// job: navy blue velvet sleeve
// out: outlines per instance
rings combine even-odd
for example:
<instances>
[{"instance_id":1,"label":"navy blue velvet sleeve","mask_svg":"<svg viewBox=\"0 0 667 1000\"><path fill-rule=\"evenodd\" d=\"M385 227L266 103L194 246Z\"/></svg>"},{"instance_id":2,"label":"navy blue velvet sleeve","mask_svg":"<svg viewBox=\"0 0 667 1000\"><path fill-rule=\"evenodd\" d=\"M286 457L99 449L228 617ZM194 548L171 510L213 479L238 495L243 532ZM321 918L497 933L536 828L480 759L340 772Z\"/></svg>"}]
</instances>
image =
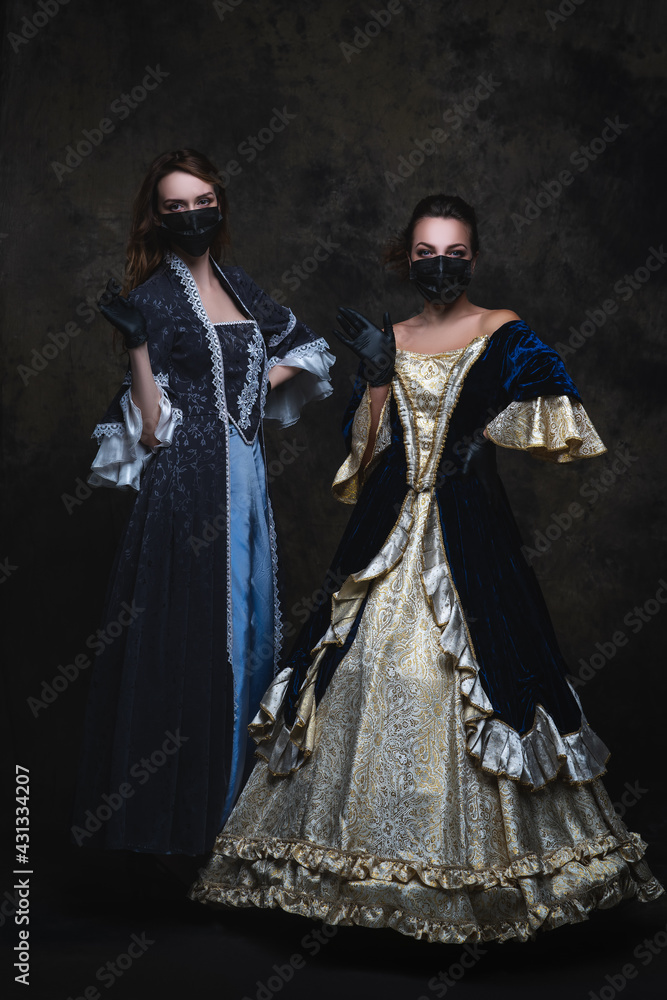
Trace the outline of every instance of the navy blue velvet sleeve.
<instances>
[{"instance_id":1,"label":"navy blue velvet sleeve","mask_svg":"<svg viewBox=\"0 0 667 1000\"><path fill-rule=\"evenodd\" d=\"M508 401L521 401L549 395L568 395L581 403L581 398L576 387L557 352L542 341L524 321L516 321L510 324L506 335L502 339L503 356L501 370L501 385Z\"/></svg>"}]
</instances>

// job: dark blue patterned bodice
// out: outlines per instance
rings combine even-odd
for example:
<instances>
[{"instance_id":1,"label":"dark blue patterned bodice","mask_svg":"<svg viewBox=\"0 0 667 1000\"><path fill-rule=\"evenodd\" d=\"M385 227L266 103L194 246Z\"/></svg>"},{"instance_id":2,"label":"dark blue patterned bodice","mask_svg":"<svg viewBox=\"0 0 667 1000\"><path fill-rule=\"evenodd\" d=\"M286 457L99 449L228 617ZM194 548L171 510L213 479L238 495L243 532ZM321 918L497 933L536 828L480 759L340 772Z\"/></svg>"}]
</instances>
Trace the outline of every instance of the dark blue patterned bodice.
<instances>
[{"instance_id":1,"label":"dark blue patterned bodice","mask_svg":"<svg viewBox=\"0 0 667 1000\"><path fill-rule=\"evenodd\" d=\"M236 427L246 443L251 443L257 434L263 410L266 355L263 339L255 321L247 320L214 324L220 341L224 367L224 385L229 419Z\"/></svg>"}]
</instances>

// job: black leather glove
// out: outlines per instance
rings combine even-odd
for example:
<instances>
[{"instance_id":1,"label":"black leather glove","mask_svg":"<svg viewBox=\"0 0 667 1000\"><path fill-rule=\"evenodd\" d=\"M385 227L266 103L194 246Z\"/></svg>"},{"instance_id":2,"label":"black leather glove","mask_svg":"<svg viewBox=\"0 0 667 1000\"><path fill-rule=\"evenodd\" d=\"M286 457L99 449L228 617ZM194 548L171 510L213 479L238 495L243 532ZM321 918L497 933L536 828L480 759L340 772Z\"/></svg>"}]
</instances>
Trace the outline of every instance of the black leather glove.
<instances>
[{"instance_id":1,"label":"black leather glove","mask_svg":"<svg viewBox=\"0 0 667 1000\"><path fill-rule=\"evenodd\" d=\"M121 287L115 279L111 278L108 283L106 290L99 299L98 306L102 314L112 326L119 330L128 349L137 347L148 341L144 317L140 310L129 302L127 298L120 296Z\"/></svg>"},{"instance_id":2,"label":"black leather glove","mask_svg":"<svg viewBox=\"0 0 667 1000\"><path fill-rule=\"evenodd\" d=\"M367 382L373 387L385 385L391 381L393 375L396 351L395 339L389 313L384 314L384 330L377 327L355 310L345 307L340 307L336 318L343 332L334 329L333 333L338 339L356 353L364 363L362 373Z\"/></svg>"},{"instance_id":3,"label":"black leather glove","mask_svg":"<svg viewBox=\"0 0 667 1000\"><path fill-rule=\"evenodd\" d=\"M496 459L496 446L487 438L483 436L481 440L473 440L469 447L462 466L462 475L466 477L475 474L482 485L492 507L496 508L500 505L502 497L502 488L500 479L497 472Z\"/></svg>"}]
</instances>

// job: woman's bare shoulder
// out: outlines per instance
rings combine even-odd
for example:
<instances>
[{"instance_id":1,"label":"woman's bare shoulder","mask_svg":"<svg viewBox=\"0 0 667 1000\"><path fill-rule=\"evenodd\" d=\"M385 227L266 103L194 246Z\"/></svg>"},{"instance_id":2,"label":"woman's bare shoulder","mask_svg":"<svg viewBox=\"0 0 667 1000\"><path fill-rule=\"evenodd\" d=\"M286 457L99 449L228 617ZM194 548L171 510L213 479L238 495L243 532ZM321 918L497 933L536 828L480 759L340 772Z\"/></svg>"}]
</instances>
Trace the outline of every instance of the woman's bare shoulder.
<instances>
[{"instance_id":1,"label":"woman's bare shoulder","mask_svg":"<svg viewBox=\"0 0 667 1000\"><path fill-rule=\"evenodd\" d=\"M419 328L420 324L417 317L409 317L408 319L397 322L393 322L392 327L394 332L397 348L408 344L417 329Z\"/></svg>"},{"instance_id":2,"label":"woman's bare shoulder","mask_svg":"<svg viewBox=\"0 0 667 1000\"><path fill-rule=\"evenodd\" d=\"M485 311L481 318L482 331L484 335L490 336L504 324L515 321L520 321L521 318L513 311L509 309L491 309Z\"/></svg>"},{"instance_id":3,"label":"woman's bare shoulder","mask_svg":"<svg viewBox=\"0 0 667 1000\"><path fill-rule=\"evenodd\" d=\"M392 322L392 326L394 330L398 329L407 330L415 329L414 328L419 325L419 321L418 317L413 317L408 317L408 319L396 322Z\"/></svg>"}]
</instances>

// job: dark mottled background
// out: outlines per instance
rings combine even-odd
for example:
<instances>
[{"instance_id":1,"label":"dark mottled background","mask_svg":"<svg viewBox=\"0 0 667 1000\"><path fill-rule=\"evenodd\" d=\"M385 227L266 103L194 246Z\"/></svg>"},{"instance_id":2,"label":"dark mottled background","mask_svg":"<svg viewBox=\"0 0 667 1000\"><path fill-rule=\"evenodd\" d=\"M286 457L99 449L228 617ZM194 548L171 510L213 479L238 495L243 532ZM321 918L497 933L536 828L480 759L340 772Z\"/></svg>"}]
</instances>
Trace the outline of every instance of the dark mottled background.
<instances>
[{"instance_id":1,"label":"dark mottled background","mask_svg":"<svg viewBox=\"0 0 667 1000\"><path fill-rule=\"evenodd\" d=\"M371 11L387 11L387 3L145 2L44 1L53 14L31 20L43 7L13 0L4 12L2 133L3 451L7 491L1 595L8 612L4 646L9 729L18 761L34 767L34 815L52 846L63 845L88 679L84 673L35 717L26 701L79 653L98 624L115 544L127 510L127 498L101 489L74 505L67 501L83 483L96 448L89 436L125 370L112 349L109 328L87 308L123 261L131 201L150 160L162 150L187 145L206 151L222 170L239 164L228 184L235 260L270 292L282 291L293 312L327 338L339 302L379 319L388 307L396 320L418 309L418 298L383 274L379 255L386 236L405 223L415 201L436 190L459 193L478 209L483 252L469 296L484 306L513 308L550 344L561 350L609 453L595 460L557 468L512 452L499 456L526 544L551 525L548 548L533 560L573 673L621 628L628 639L579 690L590 722L613 751L607 783L613 798L637 780L644 791L625 817L631 829L658 829L665 770L659 760L667 609L654 603L639 628L623 619L654 596L667 572L664 545L664 266L637 271L664 242L665 7L654 3L596 2L539 4L514 0L393 3L387 25L373 28ZM329 484L344 454L339 428L354 362L335 342L334 394L307 409L296 427L268 434L271 460L289 443L299 455L272 482L287 593L286 617L318 587L349 513L331 498ZM106 117L112 126L78 163L66 154ZM141 84L149 68L163 74L161 82L123 110L123 97ZM322 240L329 256L301 281L294 274ZM585 514L556 534L570 503L579 501ZM599 141L607 119L618 123L614 142ZM251 160L247 139L260 133L265 145ZM280 131L269 130L277 108L290 122ZM627 463L611 470L619 448ZM564 169L573 180L557 192ZM595 483L606 472L604 493Z\"/></svg>"}]
</instances>

